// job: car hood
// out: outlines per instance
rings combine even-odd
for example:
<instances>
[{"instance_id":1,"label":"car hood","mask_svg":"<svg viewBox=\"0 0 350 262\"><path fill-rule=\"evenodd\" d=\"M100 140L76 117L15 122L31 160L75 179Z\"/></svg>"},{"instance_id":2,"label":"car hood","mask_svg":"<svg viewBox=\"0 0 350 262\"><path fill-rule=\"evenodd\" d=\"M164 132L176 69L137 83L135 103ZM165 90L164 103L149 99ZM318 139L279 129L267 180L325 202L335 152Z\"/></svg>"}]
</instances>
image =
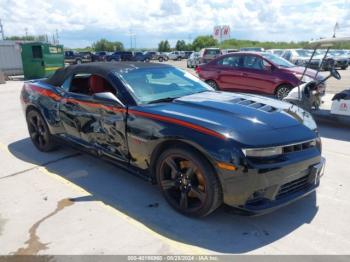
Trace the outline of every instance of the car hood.
<instances>
[{"instance_id":1,"label":"car hood","mask_svg":"<svg viewBox=\"0 0 350 262\"><path fill-rule=\"evenodd\" d=\"M178 119L213 130L244 145L261 146L276 144L291 143L311 139L315 137L315 133L304 125L304 121L310 121L314 123L312 117L308 113L297 107L285 102L260 96L235 93L221 92L204 92L176 99L169 103L152 104L142 107L145 111ZM312 129L317 127L315 125Z\"/></svg>"},{"instance_id":2,"label":"car hood","mask_svg":"<svg viewBox=\"0 0 350 262\"><path fill-rule=\"evenodd\" d=\"M283 71L290 73L295 73L301 76L304 73L305 67L301 66L294 66L296 67L283 68L279 68ZM319 73L318 75L316 70L309 68L308 68L305 73L305 75L314 79L315 79L316 75L317 74L317 81L318 80L322 80L323 78L324 77L320 74Z\"/></svg>"},{"instance_id":3,"label":"car hood","mask_svg":"<svg viewBox=\"0 0 350 262\"><path fill-rule=\"evenodd\" d=\"M282 70L286 72L295 73L300 74L298 75L302 75L305 69L305 67L299 66L294 66L296 67L284 68L279 68ZM315 77L317 73L317 71L312 69L308 68L305 74L310 77L312 78L316 78Z\"/></svg>"}]
</instances>

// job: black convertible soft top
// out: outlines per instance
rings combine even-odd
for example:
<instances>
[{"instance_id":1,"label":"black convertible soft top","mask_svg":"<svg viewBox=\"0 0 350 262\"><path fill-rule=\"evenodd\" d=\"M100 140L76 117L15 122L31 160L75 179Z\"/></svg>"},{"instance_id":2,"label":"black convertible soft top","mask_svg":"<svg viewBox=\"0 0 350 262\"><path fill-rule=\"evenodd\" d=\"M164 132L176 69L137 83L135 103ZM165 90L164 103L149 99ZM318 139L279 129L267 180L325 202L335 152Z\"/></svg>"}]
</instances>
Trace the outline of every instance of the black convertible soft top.
<instances>
[{"instance_id":1,"label":"black convertible soft top","mask_svg":"<svg viewBox=\"0 0 350 262\"><path fill-rule=\"evenodd\" d=\"M61 86L67 78L68 76L80 73L84 73L95 74L99 75L105 78L112 72L117 72L130 70L135 69L148 68L171 67L171 65L156 63L132 62L92 62L94 63L89 63L76 65L72 65L56 70L57 71L44 82L54 86Z\"/></svg>"}]
</instances>

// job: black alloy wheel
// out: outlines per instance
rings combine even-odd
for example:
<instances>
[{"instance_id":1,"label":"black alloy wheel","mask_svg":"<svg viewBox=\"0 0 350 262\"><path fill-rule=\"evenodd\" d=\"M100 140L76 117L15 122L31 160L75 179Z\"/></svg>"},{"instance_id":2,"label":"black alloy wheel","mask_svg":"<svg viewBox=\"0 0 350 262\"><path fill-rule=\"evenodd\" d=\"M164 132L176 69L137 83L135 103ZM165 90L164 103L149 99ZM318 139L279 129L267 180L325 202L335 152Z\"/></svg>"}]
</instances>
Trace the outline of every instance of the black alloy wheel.
<instances>
[{"instance_id":1,"label":"black alloy wheel","mask_svg":"<svg viewBox=\"0 0 350 262\"><path fill-rule=\"evenodd\" d=\"M163 57L159 57L159 62L163 62L164 61Z\"/></svg>"},{"instance_id":2,"label":"black alloy wheel","mask_svg":"<svg viewBox=\"0 0 350 262\"><path fill-rule=\"evenodd\" d=\"M33 143L38 150L45 152L51 151L56 148L56 146L50 133L47 125L45 121L39 112L35 110L32 110L28 112L27 117L27 124L30 137Z\"/></svg>"},{"instance_id":3,"label":"black alloy wheel","mask_svg":"<svg viewBox=\"0 0 350 262\"><path fill-rule=\"evenodd\" d=\"M161 189L168 203L174 208L183 214L196 217L206 216L217 208L222 203L222 193L220 184L209 163L197 153L189 149L175 148L165 151L160 157L157 169L157 179Z\"/></svg>"}]
</instances>

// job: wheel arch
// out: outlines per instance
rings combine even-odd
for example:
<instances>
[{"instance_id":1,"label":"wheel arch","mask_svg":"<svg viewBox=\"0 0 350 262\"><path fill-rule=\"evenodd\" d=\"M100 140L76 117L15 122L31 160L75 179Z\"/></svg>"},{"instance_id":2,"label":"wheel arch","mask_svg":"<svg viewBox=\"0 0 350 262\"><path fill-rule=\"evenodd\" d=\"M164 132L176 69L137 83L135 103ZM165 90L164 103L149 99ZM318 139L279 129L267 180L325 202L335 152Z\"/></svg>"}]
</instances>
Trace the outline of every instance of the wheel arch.
<instances>
[{"instance_id":1,"label":"wheel arch","mask_svg":"<svg viewBox=\"0 0 350 262\"><path fill-rule=\"evenodd\" d=\"M48 119L48 115L47 115L45 110L42 109L38 106L34 104L30 104L26 106L25 111L25 117L27 117L28 113L33 110L37 111L43 118L51 133L52 134L56 133L55 130L56 132L55 128L50 121L50 119Z\"/></svg>"},{"instance_id":2,"label":"wheel arch","mask_svg":"<svg viewBox=\"0 0 350 262\"><path fill-rule=\"evenodd\" d=\"M25 110L25 116L27 116L30 111L34 110L38 112L42 115L43 115L41 111L40 111L38 107L32 104L31 104L27 106ZM46 122L46 119L45 120Z\"/></svg>"},{"instance_id":3,"label":"wheel arch","mask_svg":"<svg viewBox=\"0 0 350 262\"><path fill-rule=\"evenodd\" d=\"M216 175L217 173L215 166L215 162L205 150L200 146L192 142L180 139L170 139L162 142L157 145L152 152L150 159L150 175L153 182L154 183L156 183L156 165L160 155L166 150L169 148L174 147L182 147L187 148L196 152L197 153L206 160L213 169Z\"/></svg>"},{"instance_id":4,"label":"wheel arch","mask_svg":"<svg viewBox=\"0 0 350 262\"><path fill-rule=\"evenodd\" d=\"M275 95L279 87L280 88L282 86L287 86L291 89L295 88L294 87L291 83L287 82L281 82L277 84L274 89L274 93Z\"/></svg>"}]
</instances>

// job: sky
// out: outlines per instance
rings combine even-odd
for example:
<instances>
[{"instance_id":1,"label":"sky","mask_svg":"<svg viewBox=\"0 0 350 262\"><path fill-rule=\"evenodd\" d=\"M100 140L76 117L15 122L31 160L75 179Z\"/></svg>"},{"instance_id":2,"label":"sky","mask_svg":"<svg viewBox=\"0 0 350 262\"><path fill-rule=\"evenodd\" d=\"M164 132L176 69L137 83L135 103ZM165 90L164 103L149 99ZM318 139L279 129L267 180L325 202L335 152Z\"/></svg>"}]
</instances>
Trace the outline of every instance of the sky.
<instances>
[{"instance_id":1,"label":"sky","mask_svg":"<svg viewBox=\"0 0 350 262\"><path fill-rule=\"evenodd\" d=\"M221 0L95 0L57 0L53 1L41 0L0 0L0 15L6 36L17 35L25 35L25 27L29 35L46 34L50 36L57 31L59 36L59 41L67 47L73 48L89 46L95 41L104 38L113 41L121 41L126 48L134 47L141 48L155 48L161 40L168 40L173 47L178 39L190 42L198 35L212 34L214 25L229 25L231 29L231 38L267 41L300 41L332 36L334 24L338 22L340 27L338 35L350 35L350 0L344 0ZM130 44L130 32L134 35Z\"/></svg>"}]
</instances>

